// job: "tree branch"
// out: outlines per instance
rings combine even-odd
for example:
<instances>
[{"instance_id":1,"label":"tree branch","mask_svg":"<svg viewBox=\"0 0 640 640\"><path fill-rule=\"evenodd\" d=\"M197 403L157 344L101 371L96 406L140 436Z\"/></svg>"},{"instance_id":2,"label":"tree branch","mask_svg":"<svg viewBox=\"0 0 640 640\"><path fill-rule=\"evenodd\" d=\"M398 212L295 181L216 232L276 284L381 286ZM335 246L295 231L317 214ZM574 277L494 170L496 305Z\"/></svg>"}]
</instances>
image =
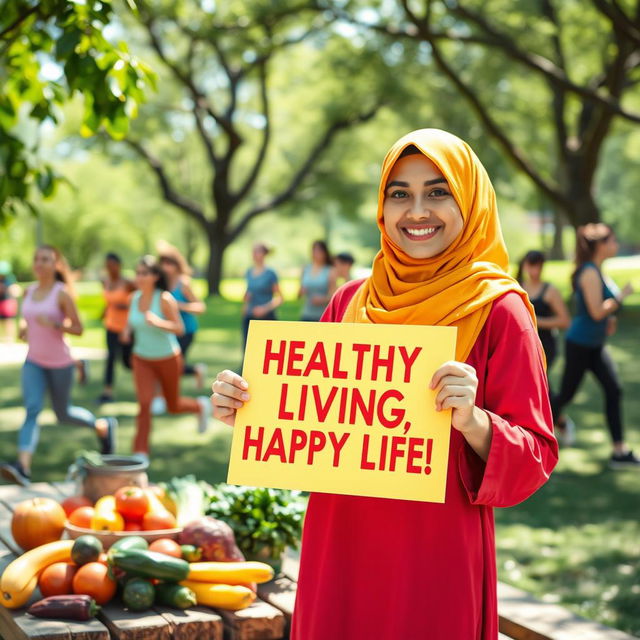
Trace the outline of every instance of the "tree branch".
<instances>
[{"instance_id":1,"label":"tree branch","mask_svg":"<svg viewBox=\"0 0 640 640\"><path fill-rule=\"evenodd\" d=\"M624 34L625 37L629 39L634 46L640 47L640 28L636 17L636 22L628 16L616 0L614 0L610 3L606 0L592 0L597 10L608 18L616 30Z\"/></svg>"},{"instance_id":2,"label":"tree branch","mask_svg":"<svg viewBox=\"0 0 640 640\"><path fill-rule=\"evenodd\" d=\"M181 209L201 225L206 226L208 221L202 209L193 201L178 194L171 184L167 174L164 168L158 159L146 150L141 143L132 139L126 138L123 140L142 158L143 158L156 175L160 184L163 196L166 201Z\"/></svg>"},{"instance_id":3,"label":"tree branch","mask_svg":"<svg viewBox=\"0 0 640 640\"><path fill-rule=\"evenodd\" d=\"M229 234L229 242L233 242L253 219L259 215L275 208L292 197L296 190L307 176L316 162L322 154L326 150L337 133L353 124L366 122L372 118L384 103L380 102L366 112L352 118L339 120L329 125L322 136L311 150L306 159L285 188L277 195L267 202L257 206L246 213L243 216Z\"/></svg>"},{"instance_id":4,"label":"tree branch","mask_svg":"<svg viewBox=\"0 0 640 640\"><path fill-rule=\"evenodd\" d=\"M443 73L447 76L469 103L483 124L489 134L495 139L511 158L516 165L531 178L534 183L553 201L564 207L568 206L568 201L557 185L553 185L548 181L532 166L489 113L489 112L476 93L465 83L461 79L444 58L435 42L431 37L429 25L418 19L409 7L407 0L400 0L407 15L416 25L422 38L430 43L434 60Z\"/></svg>"},{"instance_id":5,"label":"tree branch","mask_svg":"<svg viewBox=\"0 0 640 640\"><path fill-rule=\"evenodd\" d=\"M0 32L0 39L4 39L8 34L19 26L32 15L35 13L39 13L41 7L39 2L32 7L28 9L25 13L18 15L14 22L7 26L4 30Z\"/></svg>"},{"instance_id":6,"label":"tree branch","mask_svg":"<svg viewBox=\"0 0 640 640\"><path fill-rule=\"evenodd\" d=\"M260 80L260 92L262 108L262 113L265 119L265 124L260 148L251 170L245 181L238 191L232 195L235 202L239 202L245 198L255 183L262 169L270 141L271 129L271 125L269 104L267 88L267 78L266 61L259 66Z\"/></svg>"}]
</instances>

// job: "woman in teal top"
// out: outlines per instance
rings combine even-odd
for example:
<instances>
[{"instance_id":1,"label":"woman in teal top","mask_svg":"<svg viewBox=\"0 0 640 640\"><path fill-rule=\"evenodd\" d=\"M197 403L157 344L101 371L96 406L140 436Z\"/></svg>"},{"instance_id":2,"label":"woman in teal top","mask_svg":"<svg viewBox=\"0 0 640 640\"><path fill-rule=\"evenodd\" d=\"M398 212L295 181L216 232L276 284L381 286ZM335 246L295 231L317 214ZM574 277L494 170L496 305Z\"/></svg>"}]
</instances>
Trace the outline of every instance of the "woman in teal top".
<instances>
[{"instance_id":1,"label":"woman in teal top","mask_svg":"<svg viewBox=\"0 0 640 640\"><path fill-rule=\"evenodd\" d=\"M123 342L129 342L131 331L135 333L132 361L133 376L139 405L139 411L136 422L136 433L133 444L133 452L148 456L151 425L151 405L156 388L160 385L169 413L198 413L198 431L205 431L211 410L209 400L205 395L198 398L181 397L179 391L179 381L184 366L177 336L184 334L184 326L179 314L177 302L167 290L166 278L154 256L145 256L139 262L136 269L136 285L138 289L132 298L129 312L128 325L122 337Z\"/></svg>"},{"instance_id":2,"label":"woman in teal top","mask_svg":"<svg viewBox=\"0 0 640 640\"><path fill-rule=\"evenodd\" d=\"M585 225L578 228L576 239L576 269L572 277L576 303L576 312L565 339L565 366L559 395L552 398L552 407L556 425L561 431L564 427L561 415L562 410L573 398L586 372L591 371L604 390L607 422L613 444L613 451L610 460L611 468L640 467L640 461L624 443L621 404L622 388L612 359L605 345L606 337L615 333L616 321L615 313L620 309L622 302L633 290L629 283L616 296L603 277L601 267L605 259L615 256L618 250L618 243L612 228L603 223Z\"/></svg>"},{"instance_id":3,"label":"woman in teal top","mask_svg":"<svg viewBox=\"0 0 640 640\"><path fill-rule=\"evenodd\" d=\"M312 246L312 263L304 267L302 275L299 296L305 299L301 316L302 321L319 321L327 305L336 289L336 273L326 242L317 239Z\"/></svg>"}]
</instances>

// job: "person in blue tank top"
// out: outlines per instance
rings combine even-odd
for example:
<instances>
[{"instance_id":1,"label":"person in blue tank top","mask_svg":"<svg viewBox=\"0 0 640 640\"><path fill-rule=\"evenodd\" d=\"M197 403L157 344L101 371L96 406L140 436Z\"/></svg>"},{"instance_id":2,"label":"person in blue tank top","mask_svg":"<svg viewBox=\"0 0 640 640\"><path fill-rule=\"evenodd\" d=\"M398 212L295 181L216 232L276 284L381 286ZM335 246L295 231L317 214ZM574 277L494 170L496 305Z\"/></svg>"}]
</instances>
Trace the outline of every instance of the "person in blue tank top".
<instances>
[{"instance_id":1,"label":"person in blue tank top","mask_svg":"<svg viewBox=\"0 0 640 640\"><path fill-rule=\"evenodd\" d=\"M180 378L183 368L183 361L177 337L184 333L184 326L180 316L176 300L167 290L168 286L166 278L156 259L149 255L140 259L136 267L136 292L132 295L127 326L121 338L124 343L129 342L131 332L135 333L132 361L134 383L140 409L136 419L136 432L132 452L149 457L151 428L151 405L157 385L161 387L169 413L193 413L198 415L198 432L205 432L211 411L209 398L202 396L195 398L180 396Z\"/></svg>"},{"instance_id":2,"label":"person in blue tank top","mask_svg":"<svg viewBox=\"0 0 640 640\"><path fill-rule=\"evenodd\" d=\"M578 228L576 236L576 269L573 274L572 281L576 304L576 312L565 339L565 366L559 395L552 399L552 409L557 427L563 428L561 411L573 398L586 372L591 371L604 390L607 422L613 444L613 452L610 459L610 466L615 469L633 467L640 468L640 460L624 443L621 405L622 389L612 358L605 346L606 338L615 332L616 322L615 314L620 310L623 300L634 291L629 283L616 295L603 276L601 268L605 259L616 256L619 247L615 234L610 226L602 223L592 223Z\"/></svg>"},{"instance_id":3,"label":"person in blue tank top","mask_svg":"<svg viewBox=\"0 0 640 640\"><path fill-rule=\"evenodd\" d=\"M268 247L260 242L253 246L252 252L253 266L246 271L245 277L247 285L242 313L242 325L243 351L246 343L250 320L277 320L275 311L282 303L282 297L276 272L265 264L266 258L270 251Z\"/></svg>"},{"instance_id":4,"label":"person in blue tank top","mask_svg":"<svg viewBox=\"0 0 640 640\"><path fill-rule=\"evenodd\" d=\"M177 248L167 243L163 243L159 249L159 259L160 265L167 278L168 289L177 302L181 318L184 325L184 334L177 337L184 363L183 375L193 375L196 379L196 385L198 389L203 387L206 374L206 365L199 363L192 365L187 362L187 353L195 338L198 328L197 316L206 311L206 304L195 295L191 286L191 278L192 270L184 257Z\"/></svg>"},{"instance_id":5,"label":"person in blue tank top","mask_svg":"<svg viewBox=\"0 0 640 640\"><path fill-rule=\"evenodd\" d=\"M301 285L298 297L305 299L301 315L301 321L319 321L326 307L337 288L337 279L336 272L327 244L321 240L316 240L312 246L312 262L304 267L301 279Z\"/></svg>"}]
</instances>

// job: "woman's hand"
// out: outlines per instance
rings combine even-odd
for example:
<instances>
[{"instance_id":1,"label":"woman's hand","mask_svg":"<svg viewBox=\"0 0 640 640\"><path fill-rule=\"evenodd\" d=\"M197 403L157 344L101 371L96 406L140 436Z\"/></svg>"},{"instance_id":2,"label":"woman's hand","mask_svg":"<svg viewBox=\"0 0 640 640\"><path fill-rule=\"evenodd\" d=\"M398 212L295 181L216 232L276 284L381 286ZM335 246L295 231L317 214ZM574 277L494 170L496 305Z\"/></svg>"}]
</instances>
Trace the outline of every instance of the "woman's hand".
<instances>
[{"instance_id":1,"label":"woman's hand","mask_svg":"<svg viewBox=\"0 0 640 640\"><path fill-rule=\"evenodd\" d=\"M634 289L631 283L629 281L624 287L620 293L620 299L623 300L633 293Z\"/></svg>"},{"instance_id":2,"label":"woman's hand","mask_svg":"<svg viewBox=\"0 0 640 640\"><path fill-rule=\"evenodd\" d=\"M606 336L611 336L615 334L617 330L617 317L614 315L607 317L606 332Z\"/></svg>"},{"instance_id":3,"label":"woman's hand","mask_svg":"<svg viewBox=\"0 0 640 640\"><path fill-rule=\"evenodd\" d=\"M148 325L154 327L158 327L158 322L162 320L158 315L148 309L145 313L145 320Z\"/></svg>"},{"instance_id":4,"label":"woman's hand","mask_svg":"<svg viewBox=\"0 0 640 640\"><path fill-rule=\"evenodd\" d=\"M257 318L262 318L266 316L269 312L267 305L258 305L253 308L251 312L252 313L252 317Z\"/></svg>"},{"instance_id":5,"label":"woman's hand","mask_svg":"<svg viewBox=\"0 0 640 640\"><path fill-rule=\"evenodd\" d=\"M237 409L241 408L250 397L247 392L248 384L241 376L229 370L225 370L217 374L216 380L212 385L212 393L211 400L213 407L213 416L230 426L234 426Z\"/></svg>"},{"instance_id":6,"label":"woman's hand","mask_svg":"<svg viewBox=\"0 0 640 640\"><path fill-rule=\"evenodd\" d=\"M492 433L490 420L488 414L475 405L478 382L475 369L468 364L454 361L450 361L441 366L435 373L429 386L437 391L436 402L436 411L452 408L452 426L461 433L467 442L480 458L487 461L490 449Z\"/></svg>"},{"instance_id":7,"label":"woman's hand","mask_svg":"<svg viewBox=\"0 0 640 640\"><path fill-rule=\"evenodd\" d=\"M124 345L129 345L131 342L131 331L129 327L127 326L124 330L120 332L119 337L119 342Z\"/></svg>"}]
</instances>

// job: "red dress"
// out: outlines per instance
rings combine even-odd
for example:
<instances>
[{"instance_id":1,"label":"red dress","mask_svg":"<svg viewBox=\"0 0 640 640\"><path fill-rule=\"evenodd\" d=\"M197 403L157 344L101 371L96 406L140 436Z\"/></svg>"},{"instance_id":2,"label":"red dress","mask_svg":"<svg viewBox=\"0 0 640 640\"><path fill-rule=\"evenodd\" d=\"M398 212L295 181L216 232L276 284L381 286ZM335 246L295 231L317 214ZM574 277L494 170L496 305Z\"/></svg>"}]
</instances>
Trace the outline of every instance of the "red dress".
<instances>
[{"instance_id":1,"label":"red dress","mask_svg":"<svg viewBox=\"0 0 640 640\"><path fill-rule=\"evenodd\" d=\"M497 640L498 630L493 507L512 506L524 500L545 483L557 461L558 449L554 434L541 346L530 317L518 293L508 293L497 300L467 360L477 371L479 381L476 403L490 414L493 432L489 456L486 464L477 456L457 430L452 429L445 504L315 493L311 495L305 519L296 605L292 623L292 640ZM340 321L360 282L345 284L334 296L323 317L323 321Z\"/></svg>"}]
</instances>

